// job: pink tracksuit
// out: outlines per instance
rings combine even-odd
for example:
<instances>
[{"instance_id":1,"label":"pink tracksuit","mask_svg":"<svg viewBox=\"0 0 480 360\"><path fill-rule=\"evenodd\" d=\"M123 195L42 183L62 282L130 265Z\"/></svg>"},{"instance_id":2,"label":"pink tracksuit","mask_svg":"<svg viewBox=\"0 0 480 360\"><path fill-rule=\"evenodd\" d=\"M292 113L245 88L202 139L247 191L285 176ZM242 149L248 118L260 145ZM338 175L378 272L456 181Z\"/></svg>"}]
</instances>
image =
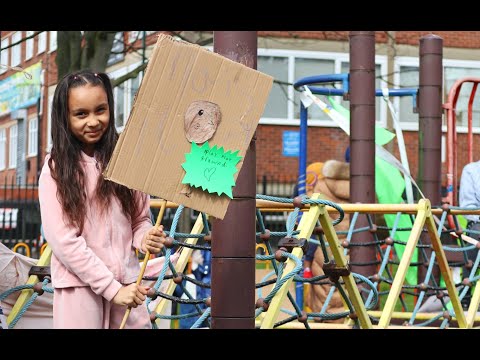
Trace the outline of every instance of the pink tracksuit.
<instances>
[{"instance_id":1,"label":"pink tracksuit","mask_svg":"<svg viewBox=\"0 0 480 360\"><path fill-rule=\"evenodd\" d=\"M50 173L48 163L49 155L46 157L39 181L39 194L42 223L45 237L53 252L51 263L52 281L54 285L53 328L114 328L118 329L127 307L114 305L111 301L123 284L135 283L139 274L140 266L134 249L140 249L142 238L152 225L149 213L149 196L139 192L136 197L141 204L142 211L139 216L131 221L123 214L120 203L116 198L112 199L110 207L102 214L98 205L94 198L96 184L100 171L95 159L82 152L81 164L85 173L85 183L87 190L87 199L84 230L80 233L77 228L67 225L64 220L62 208L57 198L57 186ZM145 302L131 311L125 328L152 328Z\"/></svg>"}]
</instances>

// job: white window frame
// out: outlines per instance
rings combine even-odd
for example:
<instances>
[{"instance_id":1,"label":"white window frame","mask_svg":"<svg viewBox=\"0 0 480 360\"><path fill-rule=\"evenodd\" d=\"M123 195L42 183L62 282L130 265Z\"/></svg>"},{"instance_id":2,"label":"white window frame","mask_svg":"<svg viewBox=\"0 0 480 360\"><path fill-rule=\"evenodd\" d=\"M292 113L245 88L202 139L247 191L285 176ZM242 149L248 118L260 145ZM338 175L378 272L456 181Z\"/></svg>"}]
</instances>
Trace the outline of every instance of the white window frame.
<instances>
[{"instance_id":1,"label":"white window frame","mask_svg":"<svg viewBox=\"0 0 480 360\"><path fill-rule=\"evenodd\" d=\"M0 128L0 171L1 171L6 169L6 128Z\"/></svg>"},{"instance_id":2,"label":"white window frame","mask_svg":"<svg viewBox=\"0 0 480 360\"><path fill-rule=\"evenodd\" d=\"M131 93L132 79L128 79L124 84L124 113L123 126L117 128L117 130L120 134L123 130L127 122L133 105L134 97ZM112 80L124 75L141 65L141 61L139 61L111 72L109 75ZM116 105L117 99L118 93L117 88L113 88L114 96L114 101ZM142 72L138 75L139 77L140 85L143 78L144 73Z\"/></svg>"},{"instance_id":3,"label":"white window frame","mask_svg":"<svg viewBox=\"0 0 480 360\"><path fill-rule=\"evenodd\" d=\"M57 50L57 31L49 31L49 53L53 52L53 51Z\"/></svg>"},{"instance_id":4,"label":"white window frame","mask_svg":"<svg viewBox=\"0 0 480 360\"><path fill-rule=\"evenodd\" d=\"M461 60L449 59L443 59L443 67L442 78L443 82L442 86L443 90L442 97L442 105L447 101L448 92L451 90L445 88L445 77L444 75L446 67L473 68L478 68L480 74L480 61ZM400 67L405 66L414 66L419 68L419 57L402 57L400 56L395 58L394 67L394 84L398 87L400 83ZM400 122L402 130L419 131L419 122ZM456 125L456 133L468 133L468 126L462 126ZM442 118L442 132L447 132L446 121L446 113L443 111ZM399 110L400 102L398 97L394 101L394 107ZM480 127L473 127L472 131L475 133L480 134Z\"/></svg>"},{"instance_id":5,"label":"white window frame","mask_svg":"<svg viewBox=\"0 0 480 360\"><path fill-rule=\"evenodd\" d=\"M17 123L16 123L9 127L9 163L8 165L9 169L13 169L17 167L17 158L18 136L18 127Z\"/></svg>"},{"instance_id":6,"label":"white window frame","mask_svg":"<svg viewBox=\"0 0 480 360\"><path fill-rule=\"evenodd\" d=\"M10 48L5 48L9 46L9 38L6 38L1 40L1 48L5 50L1 50L0 59L0 65L4 65L5 66L0 66L0 74L5 73L7 70L10 63L9 60L10 56Z\"/></svg>"},{"instance_id":7,"label":"white window frame","mask_svg":"<svg viewBox=\"0 0 480 360\"><path fill-rule=\"evenodd\" d=\"M36 156L38 152L38 119L39 118L35 117L28 120L28 149L27 156L30 157Z\"/></svg>"},{"instance_id":8,"label":"white window frame","mask_svg":"<svg viewBox=\"0 0 480 360\"><path fill-rule=\"evenodd\" d=\"M52 95L48 97L47 118L47 138L46 151L49 153L53 145L52 136L52 129L51 131L52 125L52 120L51 116L53 99L54 97L53 92Z\"/></svg>"},{"instance_id":9,"label":"white window frame","mask_svg":"<svg viewBox=\"0 0 480 360\"><path fill-rule=\"evenodd\" d=\"M34 39L33 37L31 38L26 40L25 56L25 60L28 60L32 58L33 57L34 49ZM26 37L32 36L34 33L34 31L26 31Z\"/></svg>"},{"instance_id":10,"label":"white window frame","mask_svg":"<svg viewBox=\"0 0 480 360\"><path fill-rule=\"evenodd\" d=\"M287 81L292 84L301 79L295 79L295 58L312 59L327 60L331 60L335 62L334 73L341 73L341 66L343 62L350 62L350 57L348 53L325 52L315 51L306 51L275 49L264 49L262 48L257 51L258 56L288 57L288 70ZM281 125L300 126L300 118L294 118L295 109L293 101L288 101L287 108L287 118L270 118L262 117L258 123L268 125ZM331 120L308 119L308 126L327 127L337 127L336 123ZM387 74L387 56L381 55L375 55L375 64L380 66L381 74ZM380 110L380 119L377 119L377 124L382 127L386 127L386 115L387 107L385 103L381 101ZM290 85L287 91L288 98L293 99L296 90ZM312 76L317 75L323 74L312 74Z\"/></svg>"},{"instance_id":11,"label":"white window frame","mask_svg":"<svg viewBox=\"0 0 480 360\"><path fill-rule=\"evenodd\" d=\"M11 49L11 59L10 63L12 67L15 66L20 65L21 61L21 43L14 45ZM17 31L12 34L11 39L12 44L16 43L22 40L22 33L21 31Z\"/></svg>"},{"instance_id":12,"label":"white window frame","mask_svg":"<svg viewBox=\"0 0 480 360\"><path fill-rule=\"evenodd\" d=\"M38 54L40 54L46 51L47 39L47 33L46 31L42 31L42 32L38 34L37 53Z\"/></svg>"}]
</instances>

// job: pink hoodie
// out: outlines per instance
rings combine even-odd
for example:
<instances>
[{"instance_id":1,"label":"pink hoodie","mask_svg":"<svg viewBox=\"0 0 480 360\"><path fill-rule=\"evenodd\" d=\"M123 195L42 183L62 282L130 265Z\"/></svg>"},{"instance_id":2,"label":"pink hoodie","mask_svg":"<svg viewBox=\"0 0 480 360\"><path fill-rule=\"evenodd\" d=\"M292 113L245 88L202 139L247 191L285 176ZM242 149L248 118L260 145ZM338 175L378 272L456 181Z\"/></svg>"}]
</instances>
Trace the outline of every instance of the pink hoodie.
<instances>
[{"instance_id":1,"label":"pink hoodie","mask_svg":"<svg viewBox=\"0 0 480 360\"><path fill-rule=\"evenodd\" d=\"M140 250L141 242L145 234L152 226L149 211L149 195L137 192L137 199L142 205L140 215L131 222L123 213L120 202L114 197L111 202L111 207L102 215L98 206L93 200L95 188L100 171L94 158L88 156L82 152L81 163L84 169L87 192L86 218L83 231L80 233L78 229L65 223L61 205L57 199L57 186L51 175L48 163L49 155L46 156L39 181L39 195L42 223L45 236L53 252L51 264L52 280L56 288L90 286L93 292L111 301L123 284L128 284L136 281L140 270L139 262L135 252L135 248Z\"/></svg>"}]
</instances>

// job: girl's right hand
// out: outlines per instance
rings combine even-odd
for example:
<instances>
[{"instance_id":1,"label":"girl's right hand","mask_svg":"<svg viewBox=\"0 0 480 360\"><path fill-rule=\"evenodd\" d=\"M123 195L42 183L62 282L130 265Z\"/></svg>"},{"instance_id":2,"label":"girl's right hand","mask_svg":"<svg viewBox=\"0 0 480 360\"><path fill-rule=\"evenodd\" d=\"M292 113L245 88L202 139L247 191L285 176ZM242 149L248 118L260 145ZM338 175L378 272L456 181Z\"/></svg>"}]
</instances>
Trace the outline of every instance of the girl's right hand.
<instances>
[{"instance_id":1,"label":"girl's right hand","mask_svg":"<svg viewBox=\"0 0 480 360\"><path fill-rule=\"evenodd\" d=\"M142 304L146 297L147 291L150 289L141 285L137 285L136 283L133 283L122 287L117 293L112 300L113 303L117 305L126 306L134 308Z\"/></svg>"}]
</instances>

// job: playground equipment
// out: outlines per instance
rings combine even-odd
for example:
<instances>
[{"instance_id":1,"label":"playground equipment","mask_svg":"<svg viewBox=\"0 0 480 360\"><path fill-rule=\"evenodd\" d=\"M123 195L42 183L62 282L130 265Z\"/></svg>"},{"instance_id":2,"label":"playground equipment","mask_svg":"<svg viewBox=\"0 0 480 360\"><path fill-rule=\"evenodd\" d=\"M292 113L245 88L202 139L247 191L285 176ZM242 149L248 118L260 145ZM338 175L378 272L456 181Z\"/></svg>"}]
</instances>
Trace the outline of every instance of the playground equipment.
<instances>
[{"instance_id":1,"label":"playground equipment","mask_svg":"<svg viewBox=\"0 0 480 360\"><path fill-rule=\"evenodd\" d=\"M458 80L454 83L449 92L447 102L442 106L446 110L447 136L447 190L446 201L453 206L458 204L457 192L458 184L458 174L457 163L458 165L457 148L456 116L456 105L463 85L471 83L472 87L469 99L467 111L468 121L467 125L468 129L467 137L468 149L467 155L468 157L468 163L473 162L473 127L472 123L473 115L473 104L477 88L480 81L480 78L471 77L467 77Z\"/></svg>"},{"instance_id":2,"label":"playground equipment","mask_svg":"<svg viewBox=\"0 0 480 360\"><path fill-rule=\"evenodd\" d=\"M256 238L268 252L264 255L257 255L257 260L270 261L274 272L274 279L261 281L256 287L260 290L273 286L266 295L258 294L255 313L257 328L285 327L302 328L395 328L400 324L425 327L452 327L473 328L480 320L476 311L480 302L480 287L476 287L468 310L465 315L459 303L466 292L480 277L474 274L479 265L479 258L473 265L469 281L458 283L450 271L449 253L461 253L469 247L479 243L473 240L473 245L463 243L464 239L472 241L461 234L462 247L456 248L440 245L440 234L449 233L459 229L446 229L446 214L480 214L480 210L451 208L432 209L428 200L422 200L417 204L342 204L342 206L320 199L317 193L310 199L297 200L277 198L261 195L257 195L257 218L260 227ZM176 284L183 286L181 280L192 281L189 277L183 274L193 249L212 249L207 245L197 245L199 239L209 239L209 224L207 216L200 213L190 233L179 233L174 231L184 207L167 201L166 207L177 209L172 228L166 231L180 249L177 253L178 257L174 262L171 248L166 249L163 262L154 277L150 276L147 280L156 282L146 301L154 329L162 319L172 320L187 316L199 316L193 327L198 327L203 321L210 318L210 298L195 298L187 294L188 299L181 299L172 295ZM328 300L320 312L304 312L289 292L289 285L294 282L315 284L320 281L329 281L341 291L346 310L335 314L328 311ZM355 245L350 242L351 236L357 232L369 233L379 258L378 270L375 276L368 278L352 272L346 259L346 250ZM22 316L28 316L28 308L43 292L54 291L48 284L48 278L32 274L25 285L0 294L1 301L16 291L22 292L6 319L13 328ZM325 267L325 275L307 279L298 276L306 239L310 239L313 233L319 235L321 248L330 247L333 256ZM411 285L404 284L407 269L412 263L413 250L417 248L423 257L420 263L428 262L428 277L422 283ZM285 232L272 233L265 228L261 213L274 211L290 212ZM392 227L377 226L370 218L369 228L358 228L358 217L363 214L392 214L398 219ZM207 310L198 309L189 314L173 315L167 313L169 301L183 302L193 304L207 303ZM339 242L334 226L342 220L344 214L351 214L352 221L345 241ZM439 310L427 313L420 306L424 296L435 296L441 305ZM439 264L442 275L445 280L445 287L429 284L434 262ZM431 257L427 258L424 251L427 246L419 239L425 225L434 250ZM398 220L402 214L415 217L413 228L403 229L398 226ZM390 256L395 244L405 247L402 259L398 262ZM413 290L418 290L418 300L415 305L405 304L404 294L410 295ZM51 253L48 245L37 265L48 266ZM410 235L407 241L394 240L396 232L409 231ZM345 319L342 324L315 323L314 319L324 320ZM151 207L161 207L162 201L152 199ZM280 238L278 250L273 249L273 238ZM386 301L378 308L377 304L380 296L386 296ZM300 212L304 212L299 225L295 228L296 219ZM294 312L285 309L285 302L291 302ZM404 312L398 312L397 303L401 303ZM333 222L328 213L338 214ZM210 284L193 282L197 285L206 287ZM362 300L361 292L366 293L366 301ZM361 283L366 284L366 288L357 287ZM166 274L169 268L171 275Z\"/></svg>"}]
</instances>

